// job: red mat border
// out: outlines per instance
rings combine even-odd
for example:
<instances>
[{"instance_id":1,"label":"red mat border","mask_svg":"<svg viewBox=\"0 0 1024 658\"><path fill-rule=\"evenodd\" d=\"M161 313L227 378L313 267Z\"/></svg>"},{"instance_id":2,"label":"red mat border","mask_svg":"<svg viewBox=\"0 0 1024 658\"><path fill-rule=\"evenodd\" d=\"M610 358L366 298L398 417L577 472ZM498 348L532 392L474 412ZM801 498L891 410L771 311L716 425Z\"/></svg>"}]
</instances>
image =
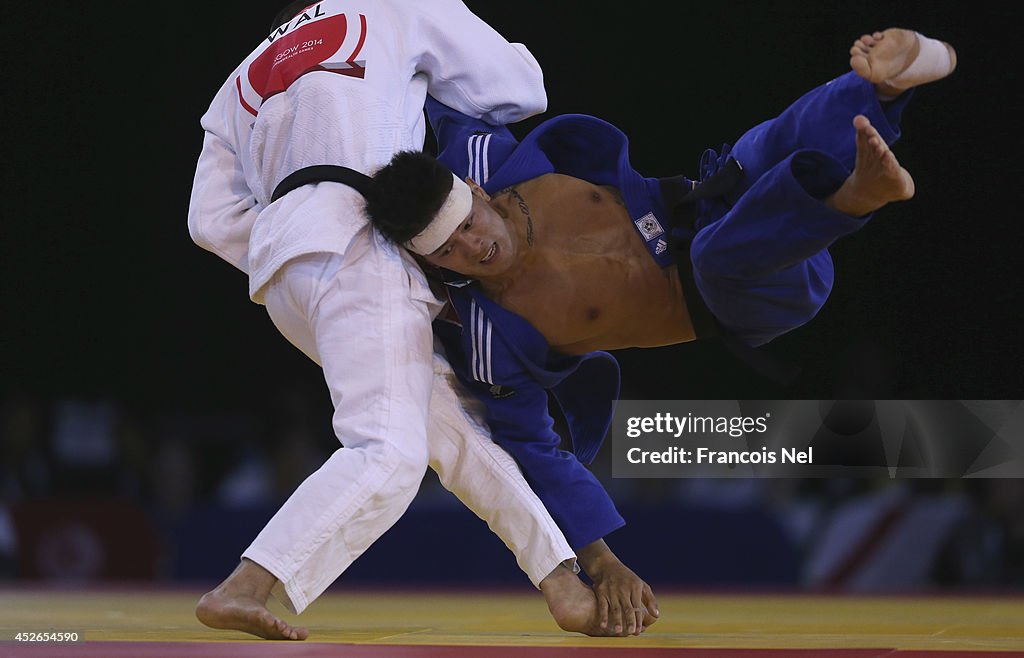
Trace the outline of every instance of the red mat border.
<instances>
[{"instance_id":1,"label":"red mat border","mask_svg":"<svg viewBox=\"0 0 1024 658\"><path fill-rule=\"evenodd\" d=\"M815 656L826 658L1001 658L1024 658L1024 651L972 651L902 650L891 648L863 649L838 649L816 648L797 649L705 648L648 648L633 646L605 647L399 645L370 645L335 643L273 642L254 640L245 642L136 642L102 641L71 644L0 642L0 658L181 658L185 656L196 658L265 658L494 658L622 658L627 655L649 658L808 658Z\"/></svg>"}]
</instances>

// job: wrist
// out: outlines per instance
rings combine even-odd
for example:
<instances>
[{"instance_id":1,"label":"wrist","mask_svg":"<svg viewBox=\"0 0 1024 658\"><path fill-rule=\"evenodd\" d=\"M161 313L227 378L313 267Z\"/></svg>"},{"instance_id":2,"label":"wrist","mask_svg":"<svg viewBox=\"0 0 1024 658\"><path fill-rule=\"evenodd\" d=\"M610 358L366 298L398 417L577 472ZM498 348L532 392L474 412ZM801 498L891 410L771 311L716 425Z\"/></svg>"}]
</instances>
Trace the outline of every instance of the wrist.
<instances>
[{"instance_id":1,"label":"wrist","mask_svg":"<svg viewBox=\"0 0 1024 658\"><path fill-rule=\"evenodd\" d=\"M598 540L577 551L578 559L583 570L592 578L598 577L608 569L620 564L618 558L612 553L603 540Z\"/></svg>"}]
</instances>

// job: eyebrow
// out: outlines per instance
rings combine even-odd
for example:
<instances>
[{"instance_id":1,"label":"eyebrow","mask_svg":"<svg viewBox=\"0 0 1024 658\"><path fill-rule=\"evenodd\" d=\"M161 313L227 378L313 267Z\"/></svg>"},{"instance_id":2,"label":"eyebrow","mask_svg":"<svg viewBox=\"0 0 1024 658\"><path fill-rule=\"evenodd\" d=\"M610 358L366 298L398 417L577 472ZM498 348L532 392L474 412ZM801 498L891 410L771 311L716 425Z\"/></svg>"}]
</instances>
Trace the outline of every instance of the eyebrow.
<instances>
[{"instance_id":1,"label":"eyebrow","mask_svg":"<svg viewBox=\"0 0 1024 658\"><path fill-rule=\"evenodd\" d=\"M467 215L444 243L436 250L429 255L432 257L444 257L443 251L449 247L455 234L460 230L465 223L474 217L475 213L475 209L472 207Z\"/></svg>"},{"instance_id":2,"label":"eyebrow","mask_svg":"<svg viewBox=\"0 0 1024 658\"><path fill-rule=\"evenodd\" d=\"M446 242L442 244L439 248L430 254L431 257L444 257L445 255L443 252L450 247L452 242L452 237L456 234L453 232ZM461 227L461 223L459 226Z\"/></svg>"}]
</instances>

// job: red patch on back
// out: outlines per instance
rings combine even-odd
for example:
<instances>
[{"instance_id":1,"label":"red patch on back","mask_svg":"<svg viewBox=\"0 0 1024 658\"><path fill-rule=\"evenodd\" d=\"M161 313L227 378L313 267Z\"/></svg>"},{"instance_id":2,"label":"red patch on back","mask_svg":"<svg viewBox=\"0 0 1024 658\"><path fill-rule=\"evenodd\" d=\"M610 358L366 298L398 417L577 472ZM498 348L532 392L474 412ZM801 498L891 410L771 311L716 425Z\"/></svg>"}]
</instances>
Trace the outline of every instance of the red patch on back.
<instances>
[{"instance_id":1,"label":"red patch on back","mask_svg":"<svg viewBox=\"0 0 1024 658\"><path fill-rule=\"evenodd\" d=\"M355 59L363 48L367 34L366 16L359 14L359 24L350 32L346 14L340 14L302 25L289 34L278 36L276 40L250 64L247 73L248 85L264 100L285 90L301 76L311 71L325 70L351 77L361 78L365 77L365 63Z\"/></svg>"},{"instance_id":2,"label":"red patch on back","mask_svg":"<svg viewBox=\"0 0 1024 658\"><path fill-rule=\"evenodd\" d=\"M339 50L344 42L347 32L347 18L342 14L311 23L292 33L281 37L252 62L248 71L249 84L263 99L285 90L300 76L316 68Z\"/></svg>"}]
</instances>

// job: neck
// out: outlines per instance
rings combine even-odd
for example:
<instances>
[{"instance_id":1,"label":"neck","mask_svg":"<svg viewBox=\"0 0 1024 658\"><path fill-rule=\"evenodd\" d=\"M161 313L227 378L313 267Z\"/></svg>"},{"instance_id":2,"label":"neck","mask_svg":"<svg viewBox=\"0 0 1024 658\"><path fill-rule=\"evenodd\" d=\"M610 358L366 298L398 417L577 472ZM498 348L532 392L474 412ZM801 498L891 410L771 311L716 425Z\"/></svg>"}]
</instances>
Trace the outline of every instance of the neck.
<instances>
[{"instance_id":1,"label":"neck","mask_svg":"<svg viewBox=\"0 0 1024 658\"><path fill-rule=\"evenodd\" d=\"M520 217L512 219L514 225L520 228L522 234L521 238L525 240L527 247L532 247L534 243L534 231L533 220L527 203L517 189L514 186L506 189L514 203L514 207L518 212Z\"/></svg>"}]
</instances>

